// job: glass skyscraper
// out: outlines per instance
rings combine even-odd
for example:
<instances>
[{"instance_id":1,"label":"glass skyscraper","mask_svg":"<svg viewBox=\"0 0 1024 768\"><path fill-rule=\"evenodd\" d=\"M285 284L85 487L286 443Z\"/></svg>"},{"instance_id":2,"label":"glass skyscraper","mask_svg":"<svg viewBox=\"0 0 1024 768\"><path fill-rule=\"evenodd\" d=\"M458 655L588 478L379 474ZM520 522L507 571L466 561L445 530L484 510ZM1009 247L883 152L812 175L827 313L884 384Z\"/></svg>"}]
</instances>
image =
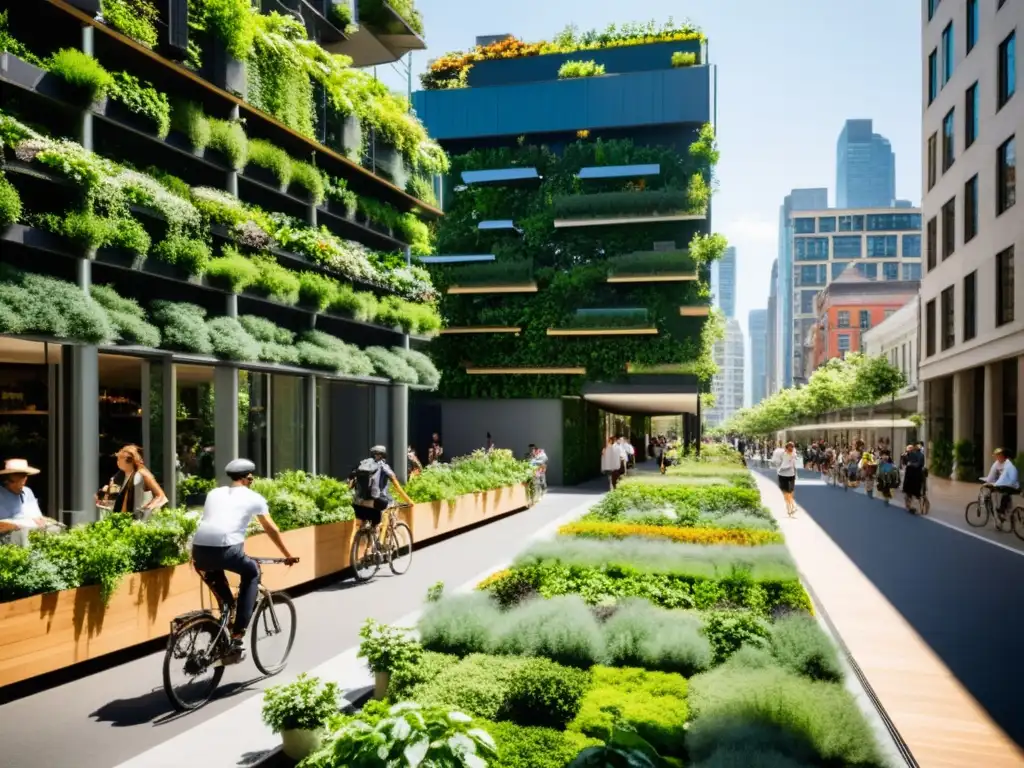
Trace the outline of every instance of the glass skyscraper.
<instances>
[{"instance_id":1,"label":"glass skyscraper","mask_svg":"<svg viewBox=\"0 0 1024 768\"><path fill-rule=\"evenodd\" d=\"M836 191L837 197L836 206L841 209L891 207L895 204L895 158L889 140L873 132L873 121L869 119L852 119L846 121L837 143Z\"/></svg>"},{"instance_id":2,"label":"glass skyscraper","mask_svg":"<svg viewBox=\"0 0 1024 768\"><path fill-rule=\"evenodd\" d=\"M727 318L733 318L735 314L736 292L736 248L729 246L725 251L721 259L713 264L712 286L713 294L720 308Z\"/></svg>"},{"instance_id":3,"label":"glass skyscraper","mask_svg":"<svg viewBox=\"0 0 1024 768\"><path fill-rule=\"evenodd\" d=\"M751 356L751 406L756 405L767 396L768 309L756 309L749 312L748 321L748 331L750 340Z\"/></svg>"}]
</instances>

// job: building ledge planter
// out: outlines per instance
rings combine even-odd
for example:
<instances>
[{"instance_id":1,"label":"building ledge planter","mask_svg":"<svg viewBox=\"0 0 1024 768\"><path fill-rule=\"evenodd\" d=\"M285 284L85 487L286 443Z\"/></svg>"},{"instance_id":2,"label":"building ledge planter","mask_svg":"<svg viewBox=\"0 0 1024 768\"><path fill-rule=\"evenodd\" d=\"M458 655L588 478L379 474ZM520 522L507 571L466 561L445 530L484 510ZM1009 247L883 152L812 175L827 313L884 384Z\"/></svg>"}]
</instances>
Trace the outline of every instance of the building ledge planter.
<instances>
[{"instance_id":1,"label":"building ledge planter","mask_svg":"<svg viewBox=\"0 0 1024 768\"><path fill-rule=\"evenodd\" d=\"M282 742L282 750L285 756L296 761L301 760L320 748L322 737L322 732L318 730L298 729L290 729L281 732Z\"/></svg>"},{"instance_id":2,"label":"building ledge planter","mask_svg":"<svg viewBox=\"0 0 1024 768\"><path fill-rule=\"evenodd\" d=\"M247 94L247 80L245 63L238 60L229 54L222 39L215 35L207 35L202 42L202 48L203 56L201 68L201 73L204 78L217 87L227 91L245 99Z\"/></svg>"},{"instance_id":3,"label":"building ledge planter","mask_svg":"<svg viewBox=\"0 0 1024 768\"><path fill-rule=\"evenodd\" d=\"M72 85L62 78L26 61L8 52L4 52L0 57L0 75L3 79L48 98L84 108L89 107L89 100L82 89ZM102 102L92 106L97 111L102 112L105 106Z\"/></svg>"},{"instance_id":4,"label":"building ledge planter","mask_svg":"<svg viewBox=\"0 0 1024 768\"><path fill-rule=\"evenodd\" d=\"M189 138L184 134L173 129L164 140L164 143L180 151L202 158L205 154L203 150L196 149Z\"/></svg>"},{"instance_id":5,"label":"building ledge planter","mask_svg":"<svg viewBox=\"0 0 1024 768\"><path fill-rule=\"evenodd\" d=\"M277 175L269 169L250 163L244 167L241 173L246 178L282 193L286 191L287 187L283 185Z\"/></svg>"},{"instance_id":6,"label":"building ledge planter","mask_svg":"<svg viewBox=\"0 0 1024 768\"><path fill-rule=\"evenodd\" d=\"M133 111L120 102L108 97L103 103L94 105L94 111L112 121L131 129L154 137L158 135L158 126L152 119Z\"/></svg>"},{"instance_id":7,"label":"building ledge planter","mask_svg":"<svg viewBox=\"0 0 1024 768\"><path fill-rule=\"evenodd\" d=\"M373 152L372 157L374 173L384 176L403 191L408 183L409 172L404 155L394 147L376 139L373 143Z\"/></svg>"}]
</instances>

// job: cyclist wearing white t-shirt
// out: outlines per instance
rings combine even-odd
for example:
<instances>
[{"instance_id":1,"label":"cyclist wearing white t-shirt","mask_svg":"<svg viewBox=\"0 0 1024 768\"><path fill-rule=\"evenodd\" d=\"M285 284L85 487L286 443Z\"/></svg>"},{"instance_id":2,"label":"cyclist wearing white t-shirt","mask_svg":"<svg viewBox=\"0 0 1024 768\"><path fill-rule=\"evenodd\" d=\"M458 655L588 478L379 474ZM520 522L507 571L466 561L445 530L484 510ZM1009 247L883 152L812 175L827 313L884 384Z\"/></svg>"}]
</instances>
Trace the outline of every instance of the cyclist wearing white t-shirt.
<instances>
[{"instance_id":1,"label":"cyclist wearing white t-shirt","mask_svg":"<svg viewBox=\"0 0 1024 768\"><path fill-rule=\"evenodd\" d=\"M193 539L192 556L194 564L203 579L218 598L224 610L236 609L232 633L232 648L225 660L240 661L243 653L243 639L254 609L258 590L260 571L257 563L246 555L244 545L247 529L253 517L257 518L267 535L286 559L286 564L291 565L298 561L289 552L277 527L270 516L266 499L249 488L254 479L255 464L247 459L235 459L228 464L225 471L231 481L230 486L217 488L209 492L206 499L202 518ZM231 571L241 577L237 607L224 571Z\"/></svg>"}]
</instances>

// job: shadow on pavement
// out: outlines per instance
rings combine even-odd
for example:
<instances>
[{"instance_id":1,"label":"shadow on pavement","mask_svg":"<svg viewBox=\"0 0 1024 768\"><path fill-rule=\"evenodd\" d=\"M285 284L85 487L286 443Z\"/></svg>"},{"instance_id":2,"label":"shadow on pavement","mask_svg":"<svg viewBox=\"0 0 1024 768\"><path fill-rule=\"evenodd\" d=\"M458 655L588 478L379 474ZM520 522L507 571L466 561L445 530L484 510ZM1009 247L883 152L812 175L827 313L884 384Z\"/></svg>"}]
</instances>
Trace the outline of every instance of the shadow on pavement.
<instances>
[{"instance_id":1,"label":"shadow on pavement","mask_svg":"<svg viewBox=\"0 0 1024 768\"><path fill-rule=\"evenodd\" d=\"M119 699L105 704L90 715L95 721L109 723L114 727L129 727L151 723L155 726L163 725L188 716L190 712L180 712L174 709L162 687L135 698ZM262 675L243 682L228 683L218 688L212 701L226 699L249 690L253 684L263 679Z\"/></svg>"},{"instance_id":2,"label":"shadow on pavement","mask_svg":"<svg viewBox=\"0 0 1024 768\"><path fill-rule=\"evenodd\" d=\"M1014 662L1016 646L1024 634L1024 557L911 514L896 506L885 507L879 498L872 499L823 484L820 474L802 471L796 485L796 500L899 612L1010 737L1024 747L1024 710L1019 703L1024 684L1024 666Z\"/></svg>"}]
</instances>

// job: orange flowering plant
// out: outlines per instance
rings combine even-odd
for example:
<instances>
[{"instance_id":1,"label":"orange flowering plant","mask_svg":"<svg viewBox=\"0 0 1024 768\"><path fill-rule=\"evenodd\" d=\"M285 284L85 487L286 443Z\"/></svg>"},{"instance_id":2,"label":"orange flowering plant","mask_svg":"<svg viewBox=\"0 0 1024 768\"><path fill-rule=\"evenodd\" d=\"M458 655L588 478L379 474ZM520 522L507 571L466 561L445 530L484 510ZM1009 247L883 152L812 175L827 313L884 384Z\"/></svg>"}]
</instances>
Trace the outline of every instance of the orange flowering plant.
<instances>
[{"instance_id":1,"label":"orange flowering plant","mask_svg":"<svg viewBox=\"0 0 1024 768\"><path fill-rule=\"evenodd\" d=\"M773 531L755 530L664 526L594 521L579 521L562 526L559 530L559 535L606 539L610 538L619 539L631 537L645 537L669 539L676 542L710 545L715 544L730 544L744 546L756 546L783 543L783 535Z\"/></svg>"}]
</instances>

